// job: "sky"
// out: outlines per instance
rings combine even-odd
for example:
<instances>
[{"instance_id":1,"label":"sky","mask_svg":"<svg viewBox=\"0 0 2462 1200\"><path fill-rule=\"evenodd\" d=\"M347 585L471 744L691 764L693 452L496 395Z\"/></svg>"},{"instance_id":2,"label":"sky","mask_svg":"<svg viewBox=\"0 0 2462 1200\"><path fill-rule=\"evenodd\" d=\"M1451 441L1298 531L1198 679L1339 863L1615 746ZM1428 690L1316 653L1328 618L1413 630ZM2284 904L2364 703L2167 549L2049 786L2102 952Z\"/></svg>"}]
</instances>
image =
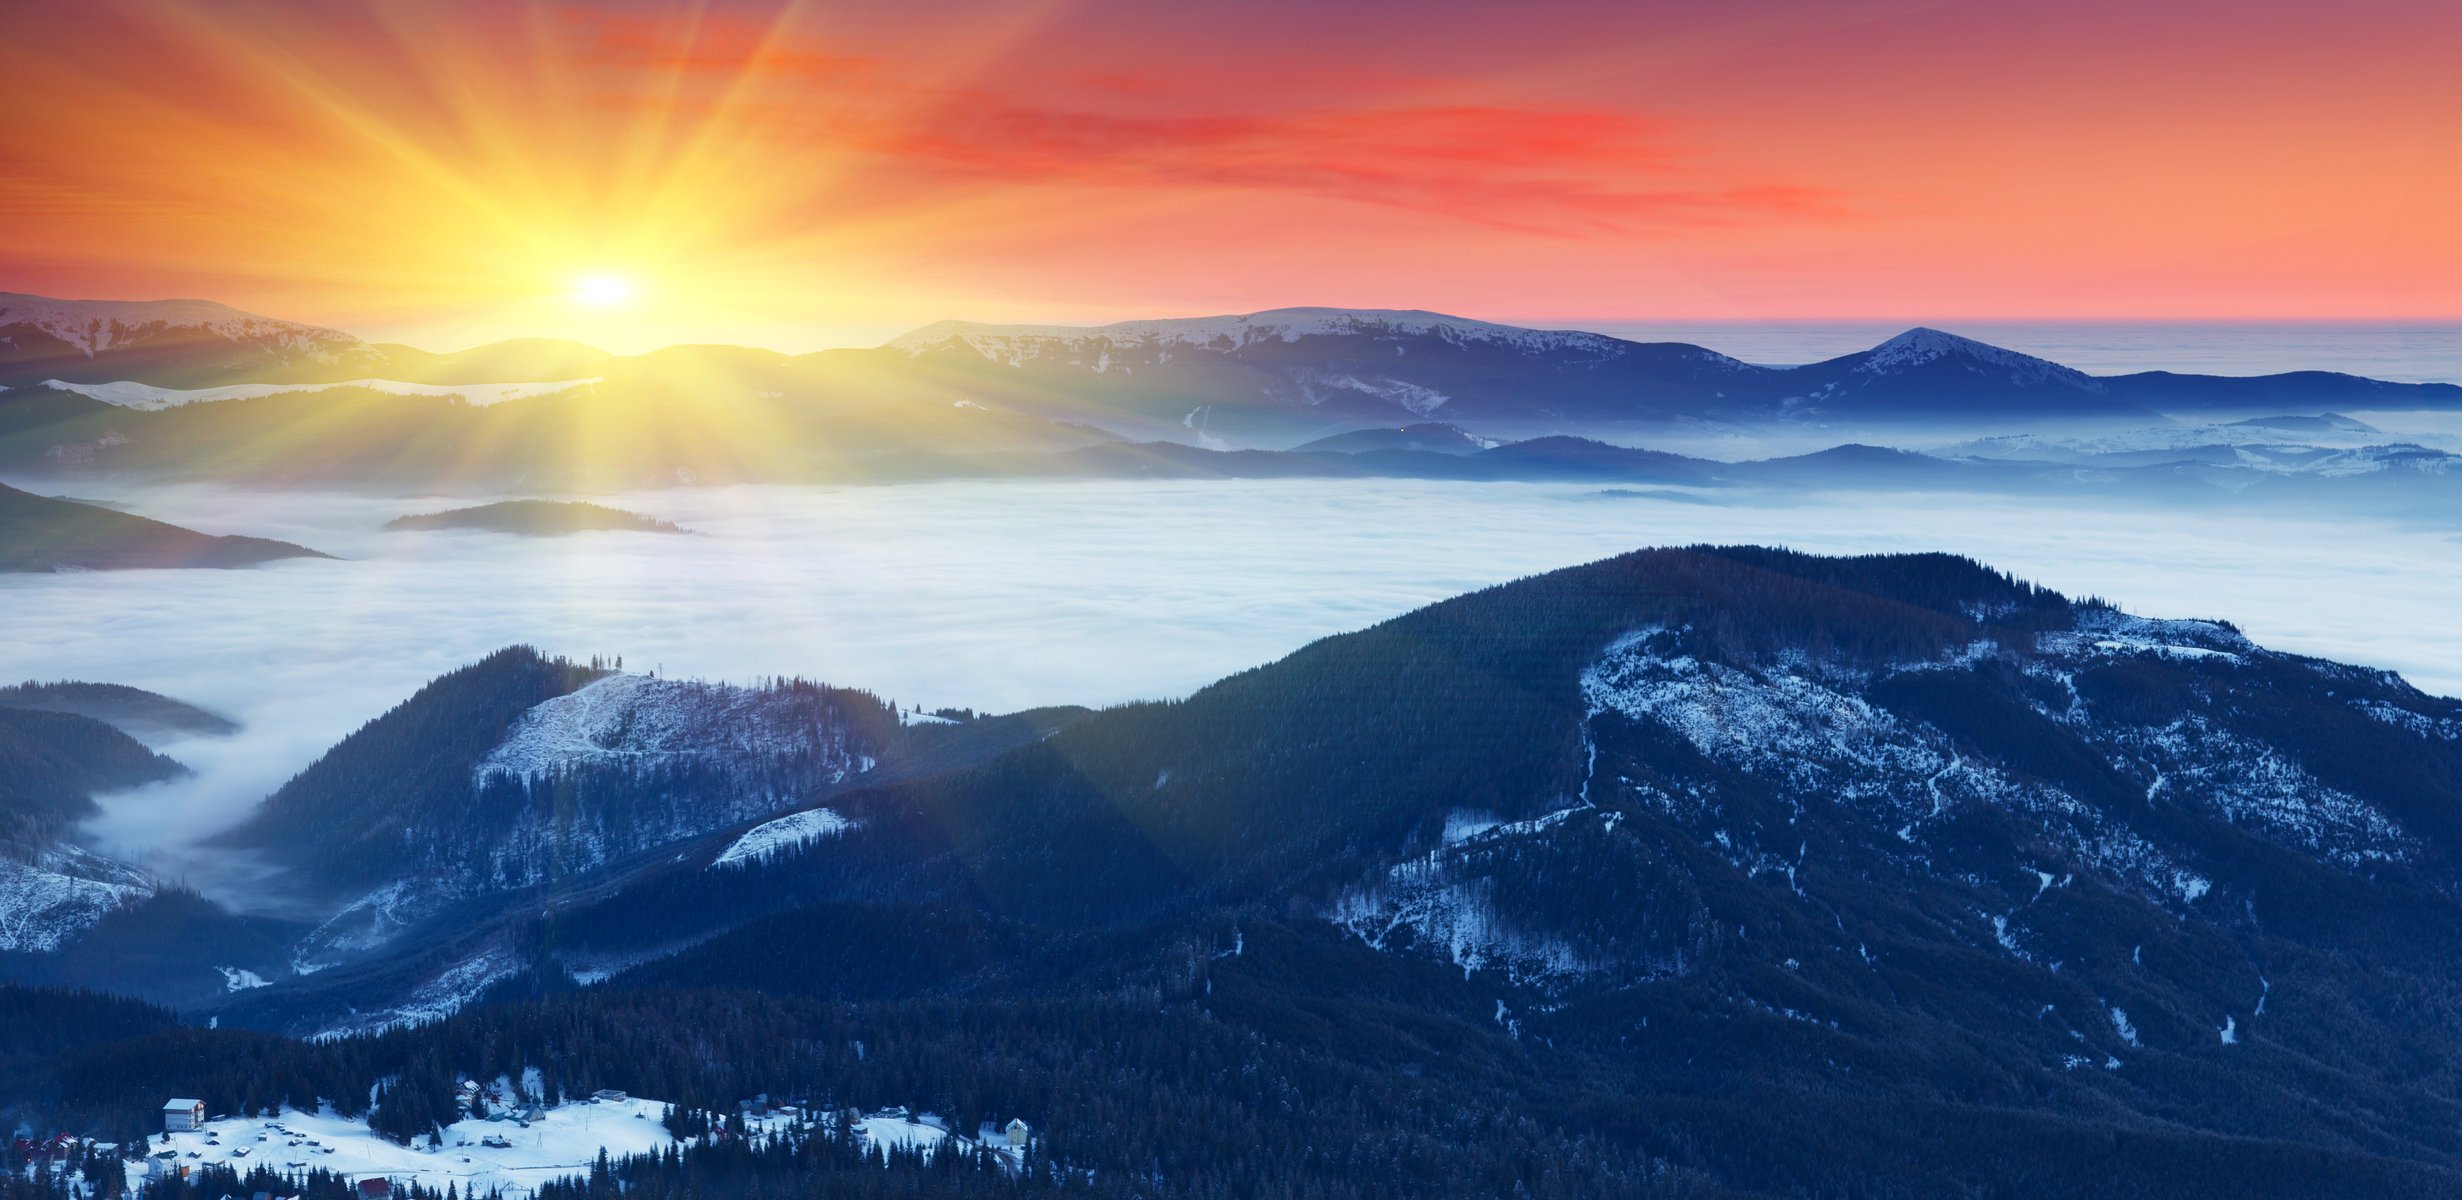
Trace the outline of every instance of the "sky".
<instances>
[{"instance_id":1,"label":"sky","mask_svg":"<svg viewBox=\"0 0 2462 1200\"><path fill-rule=\"evenodd\" d=\"M569 337L624 351L702 340L802 349L873 342L939 318L1079 322L1314 304L1426 308L1536 325L1755 320L2460 320L2462 306L2462 6L2436 0L2045 0L1415 1L894 0L551 3L500 0L11 0L0 12L9 112L0 133L0 289L79 298L200 297L443 351L519 335Z\"/></svg>"}]
</instances>

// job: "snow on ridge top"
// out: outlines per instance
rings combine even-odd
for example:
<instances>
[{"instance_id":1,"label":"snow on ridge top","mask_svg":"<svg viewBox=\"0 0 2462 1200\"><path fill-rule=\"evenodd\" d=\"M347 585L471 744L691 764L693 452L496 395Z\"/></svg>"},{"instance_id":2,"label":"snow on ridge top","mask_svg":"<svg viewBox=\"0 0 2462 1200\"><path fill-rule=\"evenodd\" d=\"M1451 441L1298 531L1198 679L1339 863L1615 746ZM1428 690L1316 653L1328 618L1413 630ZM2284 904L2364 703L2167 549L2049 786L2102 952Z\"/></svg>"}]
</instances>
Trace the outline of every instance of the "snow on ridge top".
<instances>
[{"instance_id":1,"label":"snow on ridge top","mask_svg":"<svg viewBox=\"0 0 2462 1200\"><path fill-rule=\"evenodd\" d=\"M2102 384L2083 373L2051 361L1928 327L1914 327L1876 346L1855 369L1861 373L1877 375L1910 369L1951 358L1970 366L2008 372L2013 382L2030 385L2054 383L2099 390Z\"/></svg>"},{"instance_id":2,"label":"snow on ridge top","mask_svg":"<svg viewBox=\"0 0 2462 1200\"><path fill-rule=\"evenodd\" d=\"M615 672L571 692L542 702L523 713L474 771L474 782L499 773L533 777L576 766L630 764L647 766L680 759L814 753L850 772L867 769L870 761L847 746L846 731L823 724L797 694Z\"/></svg>"},{"instance_id":3,"label":"snow on ridge top","mask_svg":"<svg viewBox=\"0 0 2462 1200\"><path fill-rule=\"evenodd\" d=\"M176 389L130 381L103 383L79 383L54 379L44 381L40 386L71 392L120 407L146 411L158 411L193 404L255 398L286 393L320 392L333 389L361 388L394 395L439 397L458 396L468 405L482 407L517 399L554 393L602 382L600 376L576 380L477 384L425 384L373 378L327 383L250 383L199 389Z\"/></svg>"},{"instance_id":4,"label":"snow on ridge top","mask_svg":"<svg viewBox=\"0 0 2462 1200\"><path fill-rule=\"evenodd\" d=\"M2093 608L2081 610L2072 631L2048 631L2037 635L2037 648L2044 653L2086 656L2097 654L2147 654L2176 659L2236 660L2243 656L2264 654L2263 649L2232 628L2212 621L2144 618L2109 609Z\"/></svg>"},{"instance_id":5,"label":"snow on ridge top","mask_svg":"<svg viewBox=\"0 0 2462 1200\"><path fill-rule=\"evenodd\" d=\"M188 299L145 301L64 300L17 293L0 293L0 326L28 324L83 351L89 357L140 337L156 327L200 330L231 341L272 345L286 351L305 351L327 358L362 345L358 339L341 331L254 315L211 301Z\"/></svg>"},{"instance_id":6,"label":"snow on ridge top","mask_svg":"<svg viewBox=\"0 0 2462 1200\"><path fill-rule=\"evenodd\" d=\"M2160 638L2210 649L2244 653L2259 652L2261 648L2234 628L2215 621L2187 619L2163 619L2134 616L2111 609L2096 608L2080 612L2076 626L2078 632L2150 639Z\"/></svg>"},{"instance_id":7,"label":"snow on ridge top","mask_svg":"<svg viewBox=\"0 0 2462 1200\"><path fill-rule=\"evenodd\" d=\"M893 339L884 348L917 354L957 342L997 360L1009 360L1024 345L1042 342L1149 343L1164 346L1244 346L1269 342L1290 342L1306 336L1434 337L1456 343L1503 343L1526 352L1571 349L1611 355L1623 353L1630 343L1601 334L1567 330L1536 330L1422 311L1297 307L1237 315L1137 320L1094 326L998 325L944 320Z\"/></svg>"},{"instance_id":8,"label":"snow on ridge top","mask_svg":"<svg viewBox=\"0 0 2462 1200\"><path fill-rule=\"evenodd\" d=\"M827 808L819 808L790 814L764 823L744 833L712 862L711 867L763 860L788 849L825 838L837 836L854 827L854 822Z\"/></svg>"}]
</instances>

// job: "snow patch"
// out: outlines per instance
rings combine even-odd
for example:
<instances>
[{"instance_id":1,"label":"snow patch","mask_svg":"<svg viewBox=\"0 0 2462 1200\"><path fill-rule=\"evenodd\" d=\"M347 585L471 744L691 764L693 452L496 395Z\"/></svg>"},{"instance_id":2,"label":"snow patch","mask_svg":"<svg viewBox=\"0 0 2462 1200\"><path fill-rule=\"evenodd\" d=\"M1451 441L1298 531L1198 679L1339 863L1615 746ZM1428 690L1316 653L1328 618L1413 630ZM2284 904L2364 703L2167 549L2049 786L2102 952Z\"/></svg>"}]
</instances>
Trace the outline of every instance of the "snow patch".
<instances>
[{"instance_id":1,"label":"snow patch","mask_svg":"<svg viewBox=\"0 0 2462 1200\"><path fill-rule=\"evenodd\" d=\"M1462 856L1500 841L1542 832L1587 809L1571 807L1526 821L1486 825L1455 843L1391 867L1382 879L1342 894L1325 917L1376 950L1391 952L1410 950L1438 953L1463 971L1465 980L1479 970L1500 970L1514 986L1549 986L1593 973L1599 967L1563 938L1528 931L1513 921L1495 896L1495 882Z\"/></svg>"},{"instance_id":2,"label":"snow patch","mask_svg":"<svg viewBox=\"0 0 2462 1200\"><path fill-rule=\"evenodd\" d=\"M523 960L505 949L491 949L449 966L417 987L400 1003L387 1009L356 1013L346 1022L321 1031L321 1036L331 1037L354 1033L372 1033L427 1024L453 1015L493 985L524 970Z\"/></svg>"},{"instance_id":3,"label":"snow patch","mask_svg":"<svg viewBox=\"0 0 2462 1200\"><path fill-rule=\"evenodd\" d=\"M2124 1010L2117 1006L2109 1006L2108 1014L2115 1030L2124 1041L2133 1048L2141 1048L2137 1032Z\"/></svg>"},{"instance_id":4,"label":"snow patch","mask_svg":"<svg viewBox=\"0 0 2462 1200\"><path fill-rule=\"evenodd\" d=\"M269 982L255 972L242 968L224 966L215 968L224 976L226 983L226 990L234 992L269 986Z\"/></svg>"},{"instance_id":5,"label":"snow patch","mask_svg":"<svg viewBox=\"0 0 2462 1200\"><path fill-rule=\"evenodd\" d=\"M766 859L784 850L825 838L839 836L856 824L829 809L821 808L790 814L755 827L741 836L713 861L712 867Z\"/></svg>"}]
</instances>

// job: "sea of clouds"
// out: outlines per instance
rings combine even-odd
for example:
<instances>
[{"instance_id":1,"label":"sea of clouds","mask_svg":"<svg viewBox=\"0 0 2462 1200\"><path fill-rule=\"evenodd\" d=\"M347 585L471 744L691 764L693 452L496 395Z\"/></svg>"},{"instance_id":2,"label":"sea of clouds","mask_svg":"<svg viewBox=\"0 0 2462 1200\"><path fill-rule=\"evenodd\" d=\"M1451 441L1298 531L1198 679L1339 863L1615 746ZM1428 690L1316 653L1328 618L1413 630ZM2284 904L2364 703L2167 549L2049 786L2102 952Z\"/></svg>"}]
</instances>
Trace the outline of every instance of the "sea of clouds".
<instances>
[{"instance_id":1,"label":"sea of clouds","mask_svg":"<svg viewBox=\"0 0 2462 1200\"><path fill-rule=\"evenodd\" d=\"M285 538L343 557L237 570L0 576L0 679L87 679L131 684L200 704L245 723L237 738L185 740L160 747L197 769L194 777L111 797L89 832L99 845L204 883L225 874L189 847L232 821L334 742L443 672L513 642L580 657L623 655L627 668L741 682L784 673L869 689L897 702L991 710L1175 696L1303 645L1477 587L1649 545L1749 541L1823 552L1959 551L2073 594L2098 594L2144 615L2229 618L2270 647L2399 669L2425 690L2462 695L2461 546L2450 532L2387 523L2046 506L1973 497L1867 496L1741 504L1568 485L1378 482L950 483L871 488L777 487L674 489L601 500L685 525L693 536L609 532L541 539L482 532L380 533L392 516L455 506L449 500L189 487L79 490L191 528Z\"/></svg>"}]
</instances>

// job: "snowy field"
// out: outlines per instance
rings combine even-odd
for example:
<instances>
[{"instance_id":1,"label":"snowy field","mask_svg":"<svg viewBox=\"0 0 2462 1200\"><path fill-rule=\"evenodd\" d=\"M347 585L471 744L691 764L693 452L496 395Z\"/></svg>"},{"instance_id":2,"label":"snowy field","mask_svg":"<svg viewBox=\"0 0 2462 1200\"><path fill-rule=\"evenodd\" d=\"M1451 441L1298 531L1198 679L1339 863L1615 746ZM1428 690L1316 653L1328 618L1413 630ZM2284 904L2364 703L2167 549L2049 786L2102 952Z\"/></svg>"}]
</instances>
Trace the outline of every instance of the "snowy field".
<instances>
[{"instance_id":1,"label":"snowy field","mask_svg":"<svg viewBox=\"0 0 2462 1200\"><path fill-rule=\"evenodd\" d=\"M286 1109L277 1119L231 1118L210 1121L203 1130L153 1138L151 1152L178 1151L177 1159L150 1158L159 1172L167 1166L223 1164L242 1172L261 1165L281 1172L320 1169L357 1179L385 1177L404 1185L414 1181L441 1192L449 1183L467 1194L492 1188L525 1194L554 1179L587 1171L602 1148L613 1158L661 1149L675 1140L660 1122L665 1104L631 1098L620 1102L571 1102L548 1110L526 1129L512 1122L464 1120L447 1128L443 1148L431 1150L403 1147L373 1133L364 1122L324 1111L314 1115ZM510 1141L509 1149L480 1145L489 1136Z\"/></svg>"},{"instance_id":2,"label":"snowy field","mask_svg":"<svg viewBox=\"0 0 2462 1200\"><path fill-rule=\"evenodd\" d=\"M287 1173L320 1169L353 1179L387 1178L404 1187L414 1181L439 1193L451 1184L465 1196L498 1189L510 1196L533 1194L540 1185L565 1176L587 1173L602 1149L613 1159L660 1150L677 1141L662 1124L665 1102L630 1097L620 1101L574 1101L544 1110L541 1119L528 1123L466 1119L446 1128L440 1149L404 1147L373 1133L363 1121L337 1116L328 1108L315 1115L286 1109L276 1118L225 1118L209 1121L201 1131L159 1135L149 1140L150 1172L167 1174L180 1166L226 1165L242 1173L260 1166ZM866 1142L885 1153L892 1148L920 1148L927 1157L952 1137L927 1114L914 1120L885 1116L868 1117L856 1125ZM756 1136L775 1134L792 1126L788 1118L766 1117L749 1122ZM508 1145L487 1146L487 1139L500 1139ZM176 1157L157 1157L167 1149Z\"/></svg>"}]
</instances>

